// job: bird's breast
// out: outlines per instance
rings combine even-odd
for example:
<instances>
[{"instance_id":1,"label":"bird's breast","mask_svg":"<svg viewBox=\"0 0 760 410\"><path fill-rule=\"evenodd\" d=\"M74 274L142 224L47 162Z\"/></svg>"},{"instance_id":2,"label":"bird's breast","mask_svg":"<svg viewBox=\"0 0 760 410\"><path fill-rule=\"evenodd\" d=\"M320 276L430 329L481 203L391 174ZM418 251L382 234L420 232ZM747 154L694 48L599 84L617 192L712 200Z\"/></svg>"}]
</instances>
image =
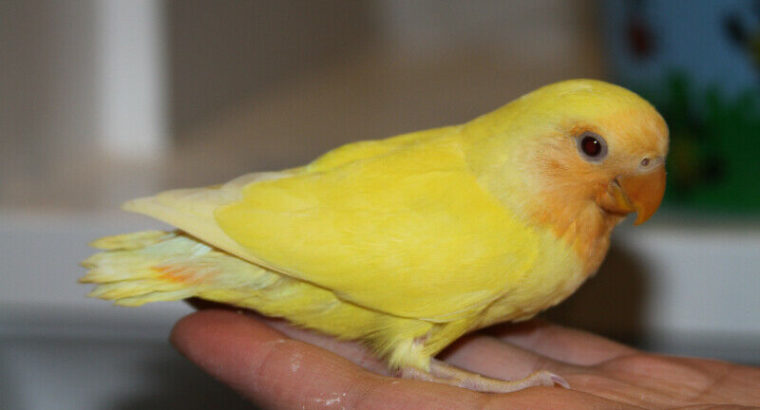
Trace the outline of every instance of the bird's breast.
<instances>
[{"instance_id":1,"label":"bird's breast","mask_svg":"<svg viewBox=\"0 0 760 410\"><path fill-rule=\"evenodd\" d=\"M517 282L511 284L501 297L496 300L487 308L482 316L482 321L478 327L484 327L498 322L522 320L528 319L540 312L559 303L574 293L590 274L585 268L585 264L574 248L565 241L557 238L550 230L539 232L538 256L533 265Z\"/></svg>"}]
</instances>

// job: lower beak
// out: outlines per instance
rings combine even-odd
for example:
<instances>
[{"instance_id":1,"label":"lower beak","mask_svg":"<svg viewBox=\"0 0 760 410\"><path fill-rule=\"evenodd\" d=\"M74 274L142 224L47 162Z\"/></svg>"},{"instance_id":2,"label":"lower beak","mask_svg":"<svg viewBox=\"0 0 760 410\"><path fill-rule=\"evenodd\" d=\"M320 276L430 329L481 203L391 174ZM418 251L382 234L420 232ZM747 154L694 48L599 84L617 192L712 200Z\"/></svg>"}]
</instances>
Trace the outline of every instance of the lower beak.
<instances>
[{"instance_id":1,"label":"lower beak","mask_svg":"<svg viewBox=\"0 0 760 410\"><path fill-rule=\"evenodd\" d=\"M607 190L598 201L600 206L609 212L625 214L632 212L637 212L637 218L634 224L639 225L648 220L657 210L664 196L666 181L666 175L664 165L660 165L659 167L645 174L618 177L610 183Z\"/></svg>"}]
</instances>

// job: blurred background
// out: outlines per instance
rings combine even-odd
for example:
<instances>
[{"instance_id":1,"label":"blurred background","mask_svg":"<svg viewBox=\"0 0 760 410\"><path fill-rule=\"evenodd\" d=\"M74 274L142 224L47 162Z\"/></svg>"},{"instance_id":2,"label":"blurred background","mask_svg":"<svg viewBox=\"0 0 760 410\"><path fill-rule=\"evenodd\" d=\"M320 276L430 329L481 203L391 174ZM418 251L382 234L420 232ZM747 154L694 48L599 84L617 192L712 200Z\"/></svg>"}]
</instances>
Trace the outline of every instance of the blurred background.
<instances>
[{"instance_id":1,"label":"blurred background","mask_svg":"<svg viewBox=\"0 0 760 410\"><path fill-rule=\"evenodd\" d=\"M662 211L643 227L621 226L603 269L569 300L547 315L555 321L595 331L651 350L760 364L760 140L760 1L711 2L551 0L506 2L493 0L254 1L0 0L0 371L0 409L110 409L244 407L237 397L193 368L169 348L166 338L173 323L191 309L177 302L128 309L85 298L87 287L74 283L84 270L76 264L91 253L86 243L102 235L166 226L118 210L120 202L164 189L219 183L247 172L297 166L344 142L385 137L404 132L466 121L544 84L573 77L602 78L628 86L650 99L667 118L672 136L667 199Z\"/></svg>"}]
</instances>

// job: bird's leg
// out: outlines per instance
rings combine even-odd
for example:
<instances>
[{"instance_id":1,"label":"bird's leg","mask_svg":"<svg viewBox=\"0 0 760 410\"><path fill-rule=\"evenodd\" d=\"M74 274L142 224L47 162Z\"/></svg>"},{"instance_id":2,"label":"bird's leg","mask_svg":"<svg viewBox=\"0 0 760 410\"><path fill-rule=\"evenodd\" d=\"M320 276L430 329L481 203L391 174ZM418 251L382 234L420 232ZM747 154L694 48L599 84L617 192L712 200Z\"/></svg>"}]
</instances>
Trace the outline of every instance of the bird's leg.
<instances>
[{"instance_id":1,"label":"bird's leg","mask_svg":"<svg viewBox=\"0 0 760 410\"><path fill-rule=\"evenodd\" d=\"M569 385L565 379L551 372L545 370L537 371L522 379L514 380L503 380L491 378L457 368L432 358L429 372L414 368L406 368L402 370L402 377L419 380L436 382L483 392L502 393L512 392L535 386L552 386L556 384L569 389Z\"/></svg>"}]
</instances>

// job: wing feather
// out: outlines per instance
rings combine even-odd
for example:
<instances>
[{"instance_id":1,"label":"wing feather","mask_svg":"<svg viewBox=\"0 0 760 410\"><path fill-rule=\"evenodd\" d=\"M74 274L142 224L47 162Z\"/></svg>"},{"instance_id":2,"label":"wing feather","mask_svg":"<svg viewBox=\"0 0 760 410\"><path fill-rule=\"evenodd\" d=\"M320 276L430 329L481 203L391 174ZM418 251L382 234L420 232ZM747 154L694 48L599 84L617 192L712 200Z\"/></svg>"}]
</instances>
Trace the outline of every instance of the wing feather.
<instances>
[{"instance_id":1,"label":"wing feather","mask_svg":"<svg viewBox=\"0 0 760 410\"><path fill-rule=\"evenodd\" d=\"M455 138L441 138L424 144L410 145L378 155L342 163L337 166L266 181L254 181L243 188L241 199L217 208L215 214L220 229L252 255L258 263L333 291L341 298L359 305L398 316L420 318L433 321L451 321L477 312L502 295L525 274L536 256L536 238L529 228L520 223L492 196L482 189L467 165Z\"/></svg>"}]
</instances>

